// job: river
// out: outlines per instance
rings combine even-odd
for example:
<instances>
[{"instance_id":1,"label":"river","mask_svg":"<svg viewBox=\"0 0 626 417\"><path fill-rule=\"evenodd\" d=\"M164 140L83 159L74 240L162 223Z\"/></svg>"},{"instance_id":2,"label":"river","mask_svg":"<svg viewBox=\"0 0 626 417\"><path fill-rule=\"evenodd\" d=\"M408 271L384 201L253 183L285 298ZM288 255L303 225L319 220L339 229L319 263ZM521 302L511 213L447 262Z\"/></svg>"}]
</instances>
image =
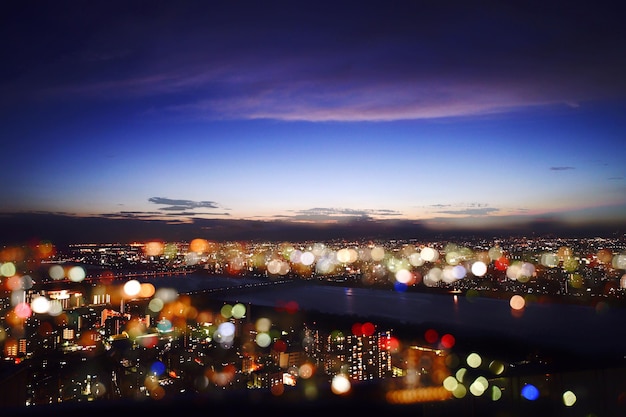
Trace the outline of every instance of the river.
<instances>
[{"instance_id":1,"label":"river","mask_svg":"<svg viewBox=\"0 0 626 417\"><path fill-rule=\"evenodd\" d=\"M264 278L213 276L199 273L176 276L144 278L158 288L172 288L181 293L188 293L199 299L207 297L233 303L238 302L252 305L278 308L289 303L303 311L384 321L421 330L432 327L441 332L454 332L458 339L478 340L487 338L491 341L504 340L530 346L539 346L568 354L587 356L593 358L601 357L623 359L626 354L626 343L623 337L623 328L626 323L626 308L604 301L597 301L594 305L536 302L528 302L522 310L512 310L508 300L486 297L468 297L462 294L446 294L423 292L400 292L391 290L325 285L302 280L274 282Z\"/></svg>"}]
</instances>

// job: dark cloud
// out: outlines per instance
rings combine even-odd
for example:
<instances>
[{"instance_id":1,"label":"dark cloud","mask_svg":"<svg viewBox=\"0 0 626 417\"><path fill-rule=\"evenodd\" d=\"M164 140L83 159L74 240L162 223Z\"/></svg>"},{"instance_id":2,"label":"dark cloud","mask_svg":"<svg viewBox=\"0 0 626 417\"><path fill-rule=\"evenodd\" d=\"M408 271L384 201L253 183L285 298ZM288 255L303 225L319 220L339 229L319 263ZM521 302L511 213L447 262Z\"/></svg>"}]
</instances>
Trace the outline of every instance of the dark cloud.
<instances>
[{"instance_id":1,"label":"dark cloud","mask_svg":"<svg viewBox=\"0 0 626 417\"><path fill-rule=\"evenodd\" d=\"M603 2L514 2L489 1L478 4L456 1L428 2L295 2L180 2L154 1L146 14L141 7L114 7L108 3L39 4L36 9L15 1L5 12L2 38L17 41L3 43L6 64L2 66L4 96L16 100L38 96L74 96L115 99L171 97L164 105L150 100L152 110L216 119L346 120L393 120L442 117L500 112L523 107L554 105L577 106L580 101L616 96L626 91L626 56L622 53L625 34L623 13Z\"/></svg>"},{"instance_id":2,"label":"dark cloud","mask_svg":"<svg viewBox=\"0 0 626 417\"><path fill-rule=\"evenodd\" d=\"M161 213L157 211L147 211L149 212L141 211L121 211L117 213L100 214L102 215L100 216L121 217L134 217L149 216L158 215Z\"/></svg>"},{"instance_id":3,"label":"dark cloud","mask_svg":"<svg viewBox=\"0 0 626 417\"><path fill-rule=\"evenodd\" d=\"M166 207L162 207L161 210L166 211L181 211L186 210L193 207L187 206L170 206Z\"/></svg>"},{"instance_id":4,"label":"dark cloud","mask_svg":"<svg viewBox=\"0 0 626 417\"><path fill-rule=\"evenodd\" d=\"M0 227L3 232L0 236L1 243L10 244L42 240L48 240L61 245L83 242L122 242L155 240L186 241L199 237L216 240L248 240L252 241L265 240L277 241L286 240L301 241L314 239L325 240L335 239L382 238L408 238L412 235L420 235L427 232L423 225L414 221L348 221L341 223L327 224L286 220L259 221L253 220L209 219L192 218L186 221L150 218L114 218L101 216L83 217L59 213L13 213L0 216Z\"/></svg>"},{"instance_id":5,"label":"dark cloud","mask_svg":"<svg viewBox=\"0 0 626 417\"><path fill-rule=\"evenodd\" d=\"M33 212L29 213L7 213L0 216L0 244L13 245L46 240L58 245L92 242L97 243L126 242L155 240L176 241L187 241L199 237L220 241L242 240L255 241L295 241L347 239L421 239L451 239L466 236L478 236L487 237L521 235L550 235L561 237L613 236L626 232L626 223L601 222L574 225L561 223L557 215L540 218L521 217L504 222L509 226L485 225L481 227L469 226L460 219L435 219L427 221L396 220L355 220L338 223L299 222L287 220L260 221L256 220L212 219L192 219L188 221L132 218L84 217L60 213Z\"/></svg>"},{"instance_id":6,"label":"dark cloud","mask_svg":"<svg viewBox=\"0 0 626 417\"><path fill-rule=\"evenodd\" d=\"M185 212L175 213L167 213L164 215L169 216L176 216L183 217L187 216L192 217L197 217L202 215L217 216L229 216L232 214L228 213L204 212L189 212L183 211Z\"/></svg>"},{"instance_id":7,"label":"dark cloud","mask_svg":"<svg viewBox=\"0 0 626 417\"><path fill-rule=\"evenodd\" d=\"M226 212L223 213L217 212L187 211L185 206L180 206L181 208L176 210L169 208L164 209L166 213L150 211L145 212L139 211L122 211L115 213L106 213L98 215L100 217L115 219L140 219L149 220L165 216L165 217L170 218L176 217L183 221L189 222L194 218L201 218L198 216L231 216L231 214Z\"/></svg>"}]
</instances>

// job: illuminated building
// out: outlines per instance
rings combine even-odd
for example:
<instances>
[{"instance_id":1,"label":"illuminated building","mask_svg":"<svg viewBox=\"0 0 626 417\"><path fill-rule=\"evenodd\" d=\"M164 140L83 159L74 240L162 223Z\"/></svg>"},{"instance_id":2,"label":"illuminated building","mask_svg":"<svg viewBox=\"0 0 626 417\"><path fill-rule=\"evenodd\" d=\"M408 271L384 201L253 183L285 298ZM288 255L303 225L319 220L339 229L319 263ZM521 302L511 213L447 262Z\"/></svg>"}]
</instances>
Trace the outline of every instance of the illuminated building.
<instances>
[{"instance_id":1,"label":"illuminated building","mask_svg":"<svg viewBox=\"0 0 626 417\"><path fill-rule=\"evenodd\" d=\"M383 378L389 375L391 371L391 354L389 350L385 349L381 349L381 343L390 337L390 332L386 331L369 335L351 335L346 338L346 359L349 369L349 374L351 379L360 381L378 379Z\"/></svg>"},{"instance_id":2,"label":"illuminated building","mask_svg":"<svg viewBox=\"0 0 626 417\"><path fill-rule=\"evenodd\" d=\"M73 340L74 338L74 329L68 328L64 328L62 334L63 339L66 340Z\"/></svg>"},{"instance_id":3,"label":"illuminated building","mask_svg":"<svg viewBox=\"0 0 626 417\"><path fill-rule=\"evenodd\" d=\"M282 369L287 369L291 367L296 367L301 365L305 360L305 354L299 346L297 347L288 344L286 350L282 351L278 351L273 348L271 355L273 358L275 363Z\"/></svg>"},{"instance_id":4,"label":"illuminated building","mask_svg":"<svg viewBox=\"0 0 626 417\"><path fill-rule=\"evenodd\" d=\"M9 357L14 358L17 356L18 352L18 345L16 341L12 340L11 340L5 343L5 353L6 357Z\"/></svg>"},{"instance_id":5,"label":"illuminated building","mask_svg":"<svg viewBox=\"0 0 626 417\"><path fill-rule=\"evenodd\" d=\"M129 320L128 316L117 314L112 315L108 315L104 320L104 332L106 336L120 335L124 331L126 324Z\"/></svg>"}]
</instances>

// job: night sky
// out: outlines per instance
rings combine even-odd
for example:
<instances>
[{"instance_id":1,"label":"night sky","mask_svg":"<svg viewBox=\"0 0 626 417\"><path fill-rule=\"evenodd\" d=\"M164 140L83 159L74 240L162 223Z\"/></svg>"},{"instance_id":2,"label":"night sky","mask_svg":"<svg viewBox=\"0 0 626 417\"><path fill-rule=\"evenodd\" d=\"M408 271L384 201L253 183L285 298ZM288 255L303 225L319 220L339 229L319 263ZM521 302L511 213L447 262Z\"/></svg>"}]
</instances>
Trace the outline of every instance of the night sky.
<instances>
[{"instance_id":1,"label":"night sky","mask_svg":"<svg viewBox=\"0 0 626 417\"><path fill-rule=\"evenodd\" d=\"M283 1L123 1L15 1L1 6L0 131L2 166L0 205L0 243L42 239L54 241L126 241L150 239L308 239L374 237L419 237L434 233L463 231L489 233L496 231L613 233L626 230L626 17L611 1L486 2L408 1Z\"/></svg>"}]
</instances>

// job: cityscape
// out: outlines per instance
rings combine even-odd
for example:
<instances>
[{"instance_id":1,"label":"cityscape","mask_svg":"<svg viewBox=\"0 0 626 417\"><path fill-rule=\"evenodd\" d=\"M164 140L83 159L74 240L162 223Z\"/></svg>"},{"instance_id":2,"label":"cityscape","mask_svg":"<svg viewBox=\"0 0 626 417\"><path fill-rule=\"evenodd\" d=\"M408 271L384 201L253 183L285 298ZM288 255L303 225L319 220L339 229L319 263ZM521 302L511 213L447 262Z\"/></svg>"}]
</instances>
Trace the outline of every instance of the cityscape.
<instances>
[{"instance_id":1,"label":"cityscape","mask_svg":"<svg viewBox=\"0 0 626 417\"><path fill-rule=\"evenodd\" d=\"M623 417L626 413L626 78L626 13L612 1L352 1L218 0L8 2L3 8L1 32L0 121L2 176L0 183L0 409L3 416L80 415L249 415L441 417Z\"/></svg>"},{"instance_id":2,"label":"cityscape","mask_svg":"<svg viewBox=\"0 0 626 417\"><path fill-rule=\"evenodd\" d=\"M466 239L457 242L445 241L219 242L198 238L188 242L82 243L59 249L49 242L3 248L0 268L3 293L0 338L3 358L0 397L4 406L23 411L49 406L92 403L113 404L122 400L145 405L191 396L222 404L226 395L239 394L239 404L261 400L291 402L292 396L317 405L330 398L345 400L366 389L368 401L399 407L417 406L431 414L449 412L451 404L472 404L476 411L539 404L544 396L554 400L556 383L547 376L561 372L598 372L615 383L625 375L626 346L620 342L613 357L591 359L580 370L576 355L553 362L547 350L499 351L487 342L462 344L462 335L447 331L443 322L422 326L384 320L373 310L359 316L301 309L295 299L270 306L236 301L247 294L252 298L265 291L332 288L356 299L363 288L387 294L433 294L457 301L496 298L507 304L512 317L520 317L534 304L544 303L588 306L599 313L608 308L623 311L626 301L626 239L622 236L612 238L558 239L552 238ZM576 407L576 395L585 403L611 401L603 406L612 411L623 410L626 386L615 385L615 398L594 399L590 393L565 391L558 410Z\"/></svg>"}]
</instances>

